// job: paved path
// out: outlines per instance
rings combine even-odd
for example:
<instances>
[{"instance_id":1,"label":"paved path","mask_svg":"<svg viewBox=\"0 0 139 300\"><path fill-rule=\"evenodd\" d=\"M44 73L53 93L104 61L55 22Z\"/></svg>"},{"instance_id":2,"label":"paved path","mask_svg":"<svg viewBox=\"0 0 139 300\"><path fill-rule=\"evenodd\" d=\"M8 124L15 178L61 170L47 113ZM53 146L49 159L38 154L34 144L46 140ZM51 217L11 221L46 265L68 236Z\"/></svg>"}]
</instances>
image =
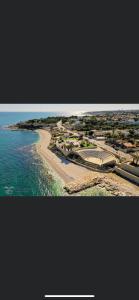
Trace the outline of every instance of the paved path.
<instances>
[{"instance_id":1,"label":"paved path","mask_svg":"<svg viewBox=\"0 0 139 300\"><path fill-rule=\"evenodd\" d=\"M66 184L70 182L75 180L79 180L84 181L87 175L88 176L94 178L97 176L106 179L112 184L117 183L119 187L119 190L127 192L130 192L134 197L134 195L138 195L139 197L139 187L126 180L119 176L114 173L103 174L103 173L96 172L90 171L87 169L70 162L64 158L61 158L54 154L53 152L48 149L49 143L50 143L51 135L48 131L40 129L38 132L40 136L40 140L36 145L37 151L42 157L52 168L61 178L64 182Z\"/></svg>"},{"instance_id":2,"label":"paved path","mask_svg":"<svg viewBox=\"0 0 139 300\"><path fill-rule=\"evenodd\" d=\"M112 154L117 155L122 158L124 158L128 161L132 161L133 159L131 155L127 153L125 153L119 150L116 150L112 147L106 144L105 145L105 141L98 141L95 139L89 139L90 142L95 143L98 147L102 148L102 149L112 153Z\"/></svg>"}]
</instances>

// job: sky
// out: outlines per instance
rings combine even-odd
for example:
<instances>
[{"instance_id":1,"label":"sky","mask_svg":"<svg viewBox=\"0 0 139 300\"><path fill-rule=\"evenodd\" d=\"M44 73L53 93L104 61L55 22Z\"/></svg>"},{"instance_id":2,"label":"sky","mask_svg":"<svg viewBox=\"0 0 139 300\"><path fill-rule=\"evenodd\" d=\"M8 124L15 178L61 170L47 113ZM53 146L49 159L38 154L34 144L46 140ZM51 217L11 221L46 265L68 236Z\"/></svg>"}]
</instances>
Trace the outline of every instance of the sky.
<instances>
[{"instance_id":1,"label":"sky","mask_svg":"<svg viewBox=\"0 0 139 300\"><path fill-rule=\"evenodd\" d=\"M92 111L105 111L124 110L139 110L139 104L0 104L0 112L47 112L57 112L76 113Z\"/></svg>"}]
</instances>

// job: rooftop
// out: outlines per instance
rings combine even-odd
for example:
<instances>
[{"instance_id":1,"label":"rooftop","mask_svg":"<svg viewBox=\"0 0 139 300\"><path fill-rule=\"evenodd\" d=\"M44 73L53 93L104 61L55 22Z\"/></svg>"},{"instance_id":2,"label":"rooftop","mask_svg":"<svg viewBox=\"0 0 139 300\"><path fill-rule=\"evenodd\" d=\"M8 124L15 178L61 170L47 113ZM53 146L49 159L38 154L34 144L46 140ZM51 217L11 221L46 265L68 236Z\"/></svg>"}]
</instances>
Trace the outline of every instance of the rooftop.
<instances>
[{"instance_id":1,"label":"rooftop","mask_svg":"<svg viewBox=\"0 0 139 300\"><path fill-rule=\"evenodd\" d=\"M101 160L106 159L113 156L114 159L114 156L108 152L103 150L102 150L86 149L84 150L79 150L78 152L80 156L84 159L92 158L93 157L101 159Z\"/></svg>"},{"instance_id":2,"label":"rooftop","mask_svg":"<svg viewBox=\"0 0 139 300\"><path fill-rule=\"evenodd\" d=\"M122 144L127 148L132 148L136 146L132 144L133 143L127 142Z\"/></svg>"}]
</instances>

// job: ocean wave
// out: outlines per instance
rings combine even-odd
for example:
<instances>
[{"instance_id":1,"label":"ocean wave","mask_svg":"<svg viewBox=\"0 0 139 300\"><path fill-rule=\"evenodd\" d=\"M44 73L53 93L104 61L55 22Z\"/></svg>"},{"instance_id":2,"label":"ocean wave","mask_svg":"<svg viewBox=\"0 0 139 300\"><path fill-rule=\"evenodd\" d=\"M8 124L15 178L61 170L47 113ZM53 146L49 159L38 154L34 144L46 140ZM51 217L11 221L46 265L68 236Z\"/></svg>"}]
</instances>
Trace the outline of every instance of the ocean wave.
<instances>
[{"instance_id":1,"label":"ocean wave","mask_svg":"<svg viewBox=\"0 0 139 300\"><path fill-rule=\"evenodd\" d=\"M32 152L32 145L28 145L24 146L17 148L17 151L23 151L26 152L24 151L31 152Z\"/></svg>"}]
</instances>

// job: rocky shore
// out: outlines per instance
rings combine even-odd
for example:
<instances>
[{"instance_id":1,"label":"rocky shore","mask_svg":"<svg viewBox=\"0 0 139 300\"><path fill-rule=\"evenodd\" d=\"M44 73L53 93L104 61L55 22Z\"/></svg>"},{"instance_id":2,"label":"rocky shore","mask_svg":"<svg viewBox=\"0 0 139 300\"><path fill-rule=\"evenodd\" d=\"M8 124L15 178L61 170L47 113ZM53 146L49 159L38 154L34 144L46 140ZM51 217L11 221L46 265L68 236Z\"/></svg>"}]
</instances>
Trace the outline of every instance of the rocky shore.
<instances>
[{"instance_id":1,"label":"rocky shore","mask_svg":"<svg viewBox=\"0 0 139 300\"><path fill-rule=\"evenodd\" d=\"M138 196L139 194L139 192L133 191L129 186L125 186L118 183L112 179L108 178L107 177L107 176L99 174L99 172L97 175L91 174L91 171L90 174L82 178L82 180L75 180L65 185L65 187L64 187L67 192L72 195L73 194L78 193L92 187L92 188L96 186L101 189L104 188L108 193L109 191L109 195L114 196Z\"/></svg>"},{"instance_id":2,"label":"rocky shore","mask_svg":"<svg viewBox=\"0 0 139 300\"><path fill-rule=\"evenodd\" d=\"M91 187L98 185L100 182L101 184L102 179L97 176L94 177L94 176L89 175L84 177L83 176L82 181L78 179L79 180L75 180L65 185L65 189L69 194L73 194L74 193L79 192L88 188Z\"/></svg>"},{"instance_id":3,"label":"rocky shore","mask_svg":"<svg viewBox=\"0 0 139 300\"><path fill-rule=\"evenodd\" d=\"M71 195L78 194L82 191L86 191L90 188L92 189L96 187L101 190L104 189L112 196L139 196L139 187L124 179L114 173L105 174L99 173L101 172L90 171L84 167L75 164L67 160L63 157L59 157L49 149L50 139L51 141L51 135L49 131L41 129L37 130L39 134L40 138L36 146L37 153L42 157L44 161L46 161L62 180L65 192ZM19 130L18 126L9 126L9 130ZM21 130L26 130L25 128Z\"/></svg>"},{"instance_id":4,"label":"rocky shore","mask_svg":"<svg viewBox=\"0 0 139 300\"><path fill-rule=\"evenodd\" d=\"M59 157L55 154L48 148L50 143L51 137L51 133L45 130L39 129L37 132L39 133L40 139L36 146L38 154L42 156L48 163L52 168L60 177L63 181L63 185L66 192L71 195L87 190L87 188L92 188L96 186L101 189L105 188L106 192L107 190L111 196L139 196L139 187L124 179L118 176L114 173L105 174L98 172L90 171L85 168L72 163L68 161L63 157Z\"/></svg>"}]
</instances>

